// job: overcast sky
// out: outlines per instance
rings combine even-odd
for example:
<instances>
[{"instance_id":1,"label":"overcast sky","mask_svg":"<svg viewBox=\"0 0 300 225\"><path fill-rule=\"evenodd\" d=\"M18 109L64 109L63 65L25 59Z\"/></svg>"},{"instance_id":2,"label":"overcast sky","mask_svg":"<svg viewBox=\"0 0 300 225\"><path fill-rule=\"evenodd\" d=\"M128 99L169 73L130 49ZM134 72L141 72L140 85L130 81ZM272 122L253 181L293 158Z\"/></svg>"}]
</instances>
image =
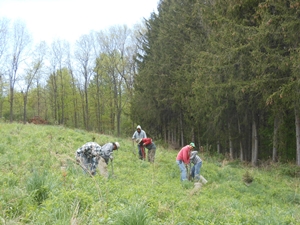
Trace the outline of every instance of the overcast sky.
<instances>
[{"instance_id":1,"label":"overcast sky","mask_svg":"<svg viewBox=\"0 0 300 225\"><path fill-rule=\"evenodd\" d=\"M0 0L0 16L1 18L5 17L13 20L20 19L26 23L27 27L32 34L36 42L43 40L50 42L56 38L64 39L73 42L79 38L82 34L86 34L93 30L97 31L106 29L112 26L126 24L130 27L139 22L144 18L149 18L151 13L157 11L157 7L159 0Z\"/></svg>"}]
</instances>

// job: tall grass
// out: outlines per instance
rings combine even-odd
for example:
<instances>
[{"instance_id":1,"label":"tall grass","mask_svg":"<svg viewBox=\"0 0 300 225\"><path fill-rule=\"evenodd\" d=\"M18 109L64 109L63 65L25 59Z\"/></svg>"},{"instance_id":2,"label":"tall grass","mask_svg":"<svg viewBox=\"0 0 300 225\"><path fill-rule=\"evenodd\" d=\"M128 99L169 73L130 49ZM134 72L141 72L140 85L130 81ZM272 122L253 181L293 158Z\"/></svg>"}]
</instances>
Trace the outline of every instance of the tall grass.
<instances>
[{"instance_id":1,"label":"tall grass","mask_svg":"<svg viewBox=\"0 0 300 225\"><path fill-rule=\"evenodd\" d=\"M158 146L156 159L154 164L139 160L136 155L137 149L132 144L129 133L128 140L95 133L69 129L62 127L13 124L0 123L0 184L1 188L0 201L0 224L125 224L173 225L186 224L277 224L300 224L300 193L299 168L293 165L285 164L272 164L258 168L253 168L235 161L227 161L223 156L217 155L212 156L204 153L200 154L203 162L201 173L209 182L200 188L196 188L192 182L181 183L179 169L175 162L177 151ZM76 149L94 138L100 144L113 141L119 141L122 147L114 153L114 174L107 180L97 175L93 177L86 176L75 162L74 155ZM112 171L111 163L107 167Z\"/></svg>"}]
</instances>

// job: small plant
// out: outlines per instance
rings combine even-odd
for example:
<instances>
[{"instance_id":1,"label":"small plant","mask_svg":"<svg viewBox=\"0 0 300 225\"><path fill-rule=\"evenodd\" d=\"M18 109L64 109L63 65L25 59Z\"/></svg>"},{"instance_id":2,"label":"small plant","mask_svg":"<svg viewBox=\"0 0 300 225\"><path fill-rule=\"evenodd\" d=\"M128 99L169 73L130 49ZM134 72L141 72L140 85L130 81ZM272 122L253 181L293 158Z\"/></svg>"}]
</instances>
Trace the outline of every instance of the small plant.
<instances>
[{"instance_id":1,"label":"small plant","mask_svg":"<svg viewBox=\"0 0 300 225\"><path fill-rule=\"evenodd\" d=\"M281 170L279 170L282 175L284 175L292 177L300 177L300 168L298 166L294 165L282 165L279 169Z\"/></svg>"},{"instance_id":2,"label":"small plant","mask_svg":"<svg viewBox=\"0 0 300 225\"><path fill-rule=\"evenodd\" d=\"M252 183L254 179L252 175L251 177L251 175L248 170L243 176L243 181L244 181L246 185L248 185Z\"/></svg>"},{"instance_id":3,"label":"small plant","mask_svg":"<svg viewBox=\"0 0 300 225\"><path fill-rule=\"evenodd\" d=\"M27 191L30 192L35 202L39 205L46 199L48 198L49 190L47 186L45 185L46 173L40 174L36 172L34 172L31 178L28 180L27 185Z\"/></svg>"},{"instance_id":4,"label":"small plant","mask_svg":"<svg viewBox=\"0 0 300 225\"><path fill-rule=\"evenodd\" d=\"M189 181L182 181L181 183L183 188L186 189L191 189L194 185L194 183Z\"/></svg>"},{"instance_id":5,"label":"small plant","mask_svg":"<svg viewBox=\"0 0 300 225\"><path fill-rule=\"evenodd\" d=\"M147 206L143 203L139 203L141 204L137 204L130 206L122 211L118 211L118 212L114 214L113 220L114 222L113 224L132 225L148 225L150 220L147 213Z\"/></svg>"}]
</instances>

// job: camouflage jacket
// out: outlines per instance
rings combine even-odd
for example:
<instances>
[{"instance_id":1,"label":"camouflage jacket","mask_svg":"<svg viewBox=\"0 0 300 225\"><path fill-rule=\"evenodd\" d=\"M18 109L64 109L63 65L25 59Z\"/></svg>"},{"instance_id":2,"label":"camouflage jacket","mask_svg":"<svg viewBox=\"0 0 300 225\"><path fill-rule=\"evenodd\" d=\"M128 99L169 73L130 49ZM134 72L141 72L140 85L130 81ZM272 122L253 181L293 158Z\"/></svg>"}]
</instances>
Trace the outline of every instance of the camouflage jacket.
<instances>
[{"instance_id":1,"label":"camouflage jacket","mask_svg":"<svg viewBox=\"0 0 300 225\"><path fill-rule=\"evenodd\" d=\"M100 153L101 151L101 146L95 142L88 142L81 147L77 149L76 154L77 157L93 158L93 157L101 155Z\"/></svg>"}]
</instances>

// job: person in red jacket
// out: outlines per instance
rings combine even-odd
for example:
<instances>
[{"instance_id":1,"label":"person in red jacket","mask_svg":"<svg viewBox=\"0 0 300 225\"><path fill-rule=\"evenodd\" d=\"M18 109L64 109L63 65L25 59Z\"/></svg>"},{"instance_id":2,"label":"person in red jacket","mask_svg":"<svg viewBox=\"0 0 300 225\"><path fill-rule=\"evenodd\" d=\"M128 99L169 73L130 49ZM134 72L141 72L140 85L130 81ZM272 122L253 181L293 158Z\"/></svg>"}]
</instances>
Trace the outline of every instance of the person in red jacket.
<instances>
[{"instance_id":1,"label":"person in red jacket","mask_svg":"<svg viewBox=\"0 0 300 225\"><path fill-rule=\"evenodd\" d=\"M152 140L151 138L143 138L141 139L137 139L137 141L135 141L139 144L138 145L144 148L147 148L148 150L148 161L151 163L153 163L155 158L156 149L156 145L155 144Z\"/></svg>"},{"instance_id":2,"label":"person in red jacket","mask_svg":"<svg viewBox=\"0 0 300 225\"><path fill-rule=\"evenodd\" d=\"M187 173L186 164L187 166L190 162L190 153L195 147L195 145L192 141L190 144L183 147L179 152L176 158L176 162L178 165L180 169L181 175L181 181L183 181L187 180Z\"/></svg>"}]
</instances>

